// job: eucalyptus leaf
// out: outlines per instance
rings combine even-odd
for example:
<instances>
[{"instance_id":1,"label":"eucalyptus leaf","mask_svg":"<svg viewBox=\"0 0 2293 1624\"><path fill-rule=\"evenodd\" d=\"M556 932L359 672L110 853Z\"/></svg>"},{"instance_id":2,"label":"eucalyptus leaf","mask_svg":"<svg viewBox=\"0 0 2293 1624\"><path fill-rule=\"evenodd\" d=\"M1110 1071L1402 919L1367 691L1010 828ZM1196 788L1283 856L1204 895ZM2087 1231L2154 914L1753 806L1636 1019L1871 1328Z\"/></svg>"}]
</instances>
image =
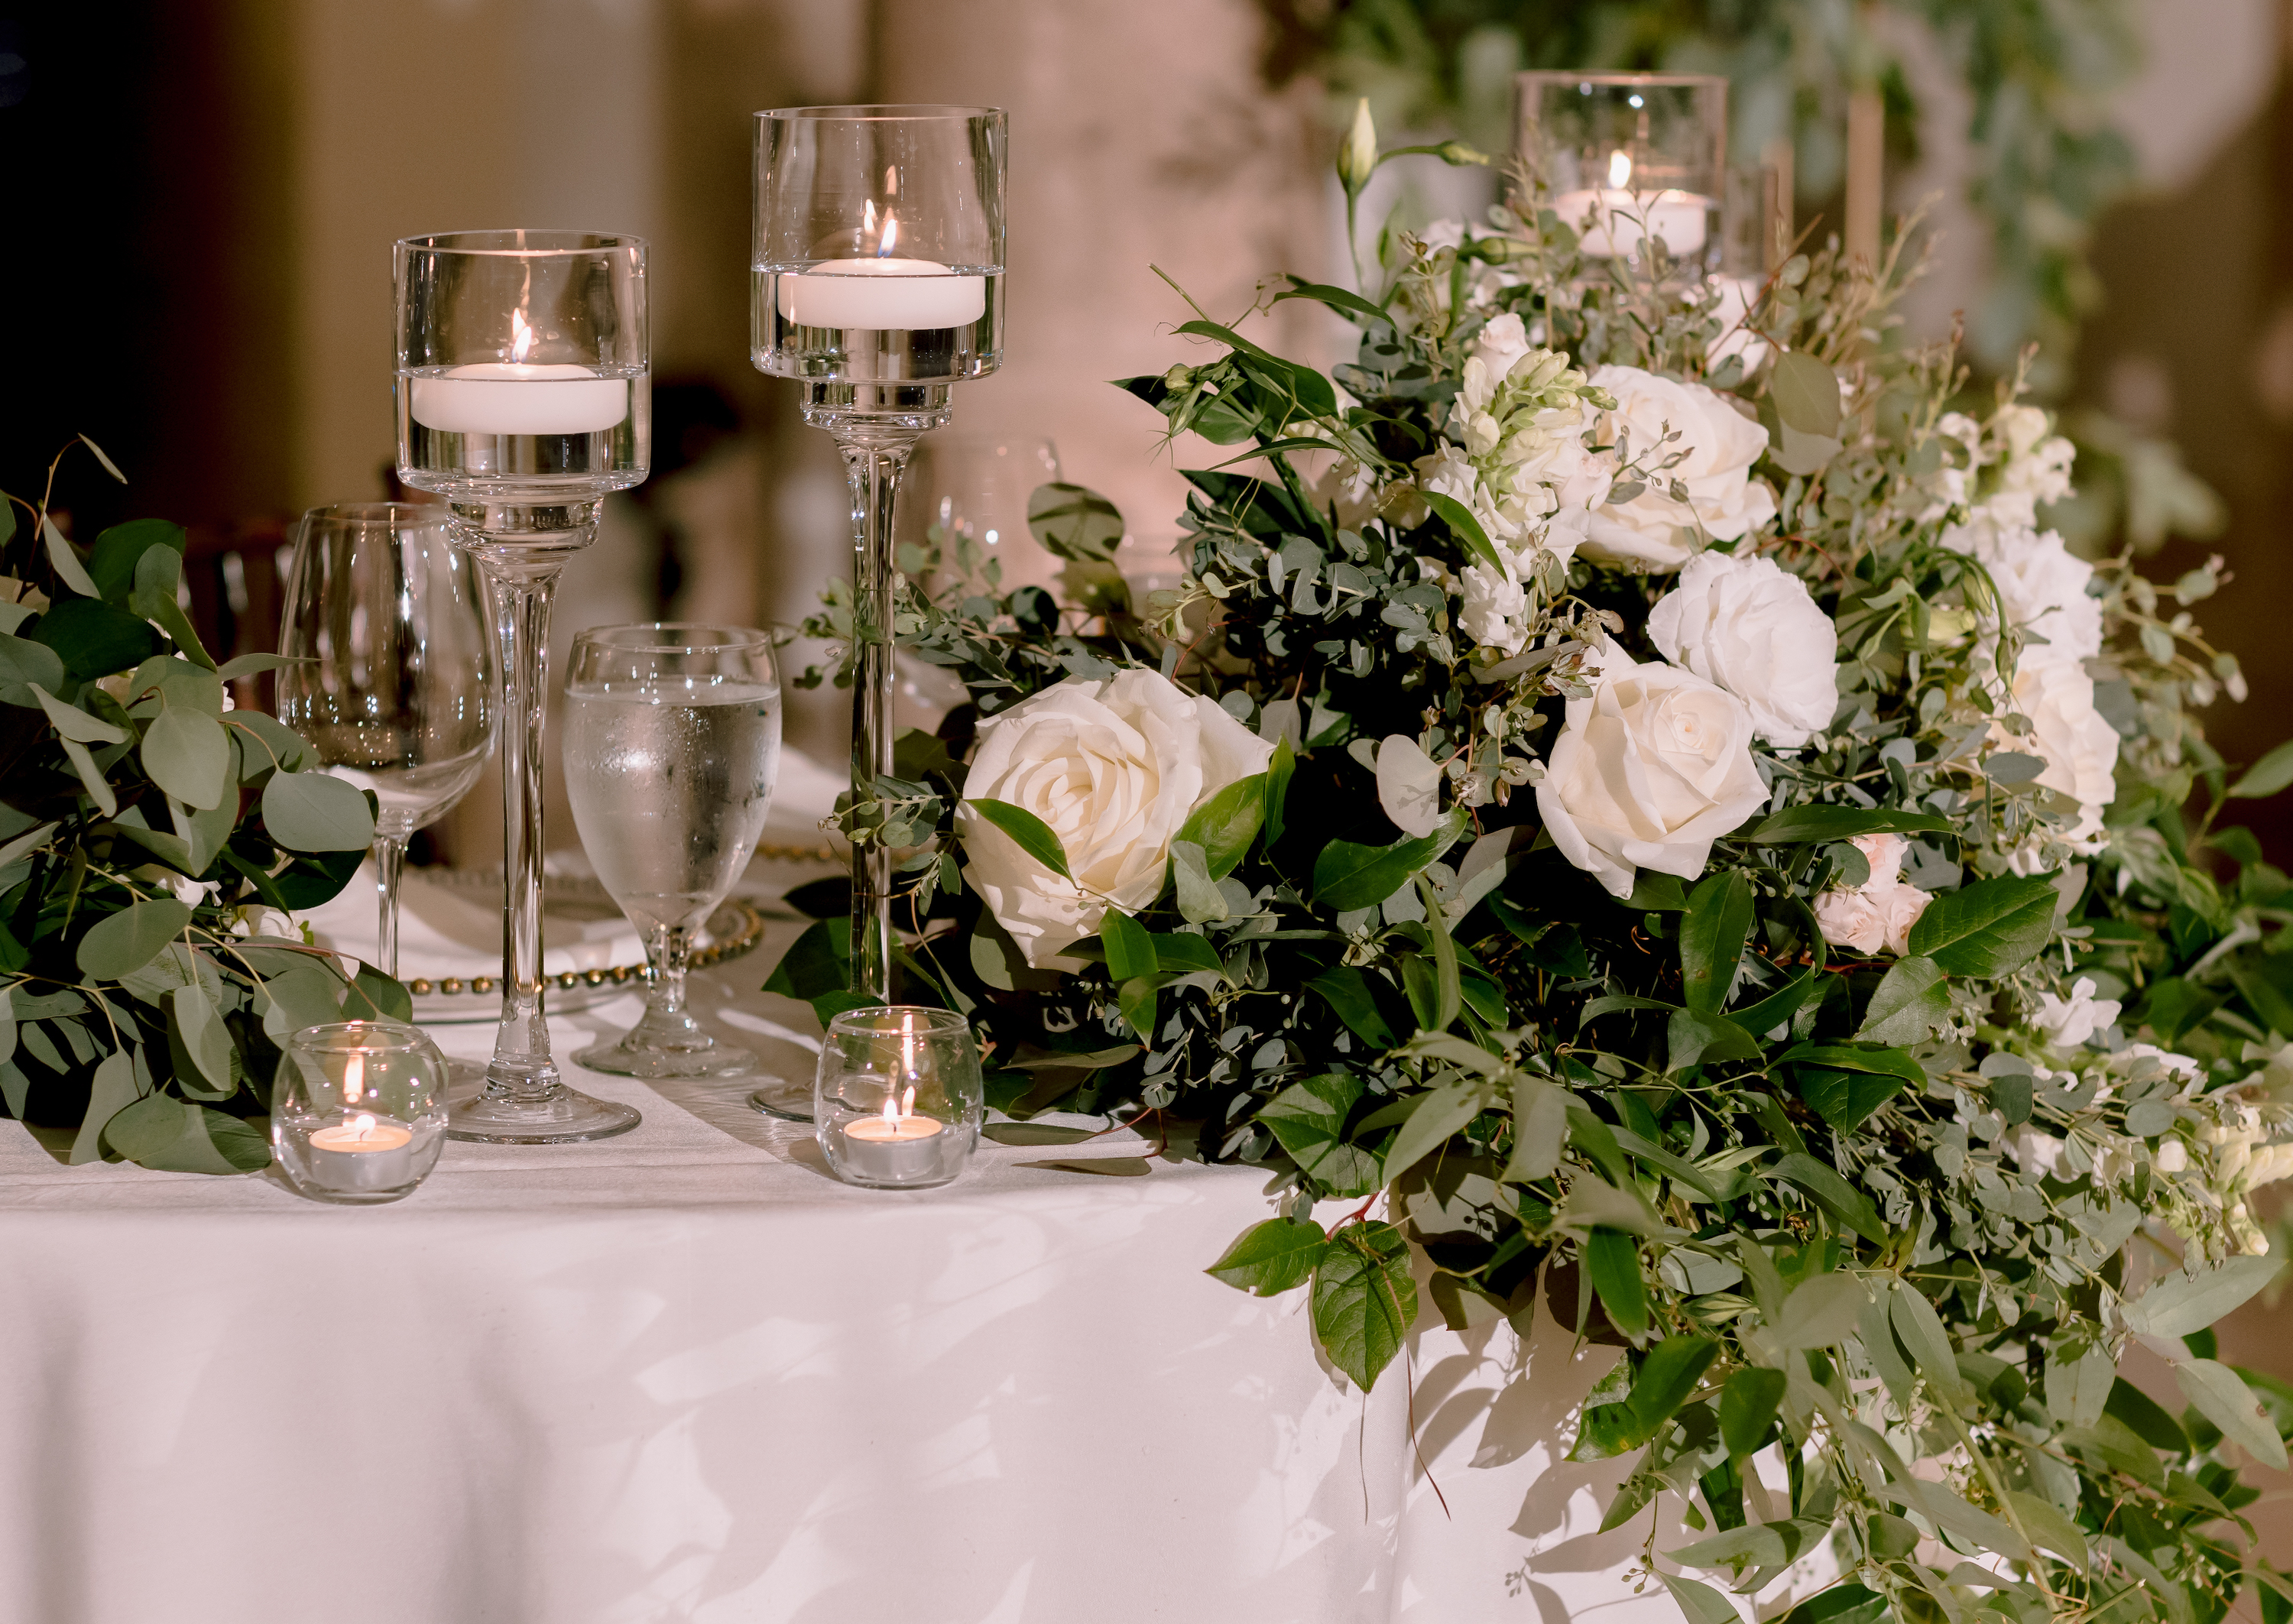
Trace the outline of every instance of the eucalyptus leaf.
<instances>
[{"instance_id":1,"label":"eucalyptus leaf","mask_svg":"<svg viewBox=\"0 0 2293 1624\"><path fill-rule=\"evenodd\" d=\"M190 807L211 811L222 804L228 786L231 747L222 723L199 710L170 706L153 720L142 740L140 753L146 772L167 794Z\"/></svg>"},{"instance_id":2,"label":"eucalyptus leaf","mask_svg":"<svg viewBox=\"0 0 2293 1624\"><path fill-rule=\"evenodd\" d=\"M264 787L261 802L264 826L276 844L291 851L314 852L363 852L373 843L373 814L364 794L344 780L321 772L283 772L273 775Z\"/></svg>"},{"instance_id":3,"label":"eucalyptus leaf","mask_svg":"<svg viewBox=\"0 0 2293 1624\"><path fill-rule=\"evenodd\" d=\"M191 924L192 908L169 897L141 900L97 921L81 939L77 952L77 962L84 973L95 981L117 981L148 964Z\"/></svg>"}]
</instances>

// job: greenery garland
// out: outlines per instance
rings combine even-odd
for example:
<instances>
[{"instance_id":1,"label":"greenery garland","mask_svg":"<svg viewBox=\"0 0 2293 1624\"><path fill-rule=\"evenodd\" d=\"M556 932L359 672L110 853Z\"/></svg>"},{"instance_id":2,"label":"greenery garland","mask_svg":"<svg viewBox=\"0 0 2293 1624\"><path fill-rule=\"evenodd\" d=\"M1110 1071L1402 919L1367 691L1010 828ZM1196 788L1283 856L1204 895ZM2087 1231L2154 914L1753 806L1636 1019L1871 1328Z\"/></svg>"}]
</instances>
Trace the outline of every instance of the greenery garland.
<instances>
[{"instance_id":1,"label":"greenery garland","mask_svg":"<svg viewBox=\"0 0 2293 1624\"><path fill-rule=\"evenodd\" d=\"M410 998L380 971L314 949L290 916L338 894L357 869L373 837L370 796L312 767L304 740L271 716L232 707L227 684L285 663L273 655L215 662L178 604L187 537L178 525L146 519L113 527L81 550L50 516L55 465L39 500L0 498L0 1101L69 1164L124 1158L155 1169L227 1174L261 1169L271 1159L263 1125L280 1049L297 1028L345 1019L410 1017Z\"/></svg>"},{"instance_id":2,"label":"greenery garland","mask_svg":"<svg viewBox=\"0 0 2293 1624\"><path fill-rule=\"evenodd\" d=\"M840 816L847 834L903 849L905 995L965 1011L989 1052L991 1102L1016 1119L1054 1107L1118 1114L1178 1153L1270 1173L1275 1207L1210 1272L1254 1293L1307 1289L1320 1346L1366 1388L1428 1305L1456 1328L1544 1313L1625 1353L1577 1418L1572 1458L1633 1457L1608 1527L1671 1491L1706 1537L1643 1558L1695 1624L1730 1624L1722 1585L1757 1593L1827 1541L1843 1577L1796 1616L2217 1620L2248 1582L2279 1624L2291 1588L2252 1553L2241 1462L2284 1463L2293 1389L2216 1361L2208 1327L2275 1275L2249 1193L2292 1170L2293 885L2222 812L2293 783L2293 746L2234 776L2193 715L2242 679L2188 610L2220 584L2208 570L2161 588L2120 558L2090 568L2035 522L2067 489L2068 448L2009 383L1980 417L1950 409L1965 380L1950 352L1891 344L1897 264L1868 275L1827 251L1792 259L1739 317L1687 266L1592 259L1536 196L1490 223L1398 239L1381 298L1287 279L1260 302L1317 301L1361 328L1358 358L1326 376L1197 311L1208 359L1123 385L1180 431L1236 450L1192 481L1184 584L1138 602L1113 564L1121 517L1074 486L1039 491L1033 528L1067 563L1062 595L1001 583L960 537L904 552L895 630L903 651L959 675L970 698ZM800 894L821 916L767 983L828 1012L845 1006L843 894ZM2116 1373L2135 1339L2171 1361L2186 1408L2175 1414ZM810 631L849 640L848 594L838 588Z\"/></svg>"}]
</instances>

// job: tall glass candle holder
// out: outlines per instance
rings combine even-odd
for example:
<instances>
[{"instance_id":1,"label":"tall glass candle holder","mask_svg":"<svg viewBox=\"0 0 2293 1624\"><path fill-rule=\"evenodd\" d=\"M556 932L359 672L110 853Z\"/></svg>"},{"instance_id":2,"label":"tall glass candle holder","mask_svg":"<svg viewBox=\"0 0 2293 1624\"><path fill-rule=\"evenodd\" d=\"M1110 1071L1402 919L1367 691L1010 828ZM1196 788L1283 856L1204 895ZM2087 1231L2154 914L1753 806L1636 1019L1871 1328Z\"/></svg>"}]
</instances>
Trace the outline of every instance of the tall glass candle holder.
<instances>
[{"instance_id":1,"label":"tall glass candle holder","mask_svg":"<svg viewBox=\"0 0 2293 1624\"><path fill-rule=\"evenodd\" d=\"M1717 268L1722 246L1721 211L1725 190L1726 80L1717 76L1536 71L1517 74L1517 152L1549 190L1545 202L1579 238L1583 254L1590 259L1642 256L1650 237L1661 242L1668 255L1710 270Z\"/></svg>"},{"instance_id":2,"label":"tall glass candle holder","mask_svg":"<svg viewBox=\"0 0 2293 1624\"><path fill-rule=\"evenodd\" d=\"M856 801L871 800L876 778L893 768L891 604L895 504L901 476L918 437L950 421L952 384L994 372L1002 354L1007 117L999 109L927 106L846 106L779 109L757 115L751 360L761 371L802 382L805 421L831 433L842 451L852 491L854 540L852 785ZM892 998L891 852L863 827L853 839L852 991L886 1004ZM810 1120L809 1092L785 1083L751 1096L758 1108L797 1120Z\"/></svg>"},{"instance_id":3,"label":"tall glass candle holder","mask_svg":"<svg viewBox=\"0 0 2293 1624\"><path fill-rule=\"evenodd\" d=\"M572 553L593 541L604 497L642 482L648 471L650 424L645 245L636 238L559 230L502 230L408 238L396 246L398 464L402 481L448 499L458 538L495 587L492 600L503 692L501 729L505 825L504 1003L495 1050L480 1087L454 1103L453 1137L505 1143L563 1143L603 1138L636 1127L638 1111L567 1088L552 1056L541 997L540 892L543 853L541 741L549 612L555 582Z\"/></svg>"}]
</instances>

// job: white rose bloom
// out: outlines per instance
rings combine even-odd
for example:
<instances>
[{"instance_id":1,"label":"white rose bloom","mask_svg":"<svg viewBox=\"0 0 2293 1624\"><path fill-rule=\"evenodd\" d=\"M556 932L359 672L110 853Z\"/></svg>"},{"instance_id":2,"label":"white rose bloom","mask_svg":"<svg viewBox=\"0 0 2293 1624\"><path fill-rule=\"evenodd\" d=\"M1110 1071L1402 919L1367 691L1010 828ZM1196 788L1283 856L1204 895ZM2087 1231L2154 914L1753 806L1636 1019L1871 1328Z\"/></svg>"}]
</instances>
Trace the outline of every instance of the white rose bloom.
<instances>
[{"instance_id":1,"label":"white rose bloom","mask_svg":"<svg viewBox=\"0 0 2293 1624\"><path fill-rule=\"evenodd\" d=\"M1629 896L1639 867L1693 879L1705 870L1713 840L1736 828L1764 802L1767 795L1750 751L1752 715L1740 699L1690 672L1656 663L1638 665L1619 650L1610 650L1591 698L1568 701L1564 728L1551 749L1547 774L1535 787L1540 813L1556 845L1576 866L1592 873L1616 897Z\"/></svg>"},{"instance_id":2,"label":"white rose bloom","mask_svg":"<svg viewBox=\"0 0 2293 1624\"><path fill-rule=\"evenodd\" d=\"M2114 772L2119 747L2119 733L2094 706L2094 682L2080 663L2065 660L2046 660L2019 665L2013 689L2014 707L2032 721L2033 732L2019 740L1994 731L1994 740L2007 748L2041 755L2047 764L2037 781L2074 798L2081 807L2080 820L2060 837L2079 850L2094 851L2101 844L2103 812L2114 797Z\"/></svg>"},{"instance_id":3,"label":"white rose bloom","mask_svg":"<svg viewBox=\"0 0 2293 1624\"><path fill-rule=\"evenodd\" d=\"M1668 659L1728 690L1749 706L1756 734L1782 749L1802 747L1828 724L1836 707L1836 630L1800 579L1767 559L1705 552L1688 559L1675 588L1655 604L1649 619L1649 635Z\"/></svg>"},{"instance_id":4,"label":"white rose bloom","mask_svg":"<svg viewBox=\"0 0 2293 1624\"><path fill-rule=\"evenodd\" d=\"M1050 873L967 803L958 808L956 822L968 857L964 876L1033 966L1045 967L1063 949L1098 930L1109 904L1130 913L1149 905L1160 892L1171 839L1197 805L1229 784L1265 769L1273 748L1211 699L1188 694L1155 671L1130 668L1103 683L1070 677L981 724L966 788L968 800L997 799L1020 806L1047 824L1064 845L1074 883Z\"/></svg>"},{"instance_id":5,"label":"white rose bloom","mask_svg":"<svg viewBox=\"0 0 2293 1624\"><path fill-rule=\"evenodd\" d=\"M1776 516L1773 495L1763 482L1751 480L1750 468L1768 448L1768 436L1759 424L1737 413L1726 397L1703 385L1672 382L1641 369L1610 365L1593 372L1589 382L1613 393L1618 405L1603 424L1600 438L1612 443L1624 434L1633 460L1681 458L1629 502L1602 506L1595 512L1584 553L1602 562L1656 570L1676 570L1699 548L1702 539L1737 540ZM1689 501L1677 504L1662 489L1675 480L1686 485ZM1679 435L1660 451L1656 448L1668 433Z\"/></svg>"},{"instance_id":6,"label":"white rose bloom","mask_svg":"<svg viewBox=\"0 0 2293 1624\"><path fill-rule=\"evenodd\" d=\"M1966 524L1949 527L1941 538L1943 545L1983 563L1997 589L2007 622L2045 640L2027 645L2022 660L2083 660L2099 653L2103 640L2103 605L2086 591L2094 573L2091 566L2070 553L2058 533L2000 523L1986 513Z\"/></svg>"},{"instance_id":7,"label":"white rose bloom","mask_svg":"<svg viewBox=\"0 0 2293 1624\"><path fill-rule=\"evenodd\" d=\"M1827 890L1814 899L1813 910L1819 932L1827 944L1868 955L1878 953L1886 940L1886 921L1880 905L1864 888Z\"/></svg>"},{"instance_id":8,"label":"white rose bloom","mask_svg":"<svg viewBox=\"0 0 2293 1624\"><path fill-rule=\"evenodd\" d=\"M1901 835L1883 832L1851 836L1850 841L1865 858L1868 872L1863 889L1882 893L1898 881L1908 843Z\"/></svg>"},{"instance_id":9,"label":"white rose bloom","mask_svg":"<svg viewBox=\"0 0 2293 1624\"><path fill-rule=\"evenodd\" d=\"M2054 1047L2075 1048L2086 1045L2094 1033L2116 1022L2121 1009L2120 1001L2094 999L2095 983L2088 977L2078 977L2067 999L2052 993L2043 993L2032 1022Z\"/></svg>"},{"instance_id":10,"label":"white rose bloom","mask_svg":"<svg viewBox=\"0 0 2293 1624\"><path fill-rule=\"evenodd\" d=\"M2067 1149L2066 1141L2059 1135L2041 1131L2024 1122L2010 1131L1999 1141L2013 1158L2024 1174L2050 1177L2056 1176Z\"/></svg>"},{"instance_id":11,"label":"white rose bloom","mask_svg":"<svg viewBox=\"0 0 2293 1624\"><path fill-rule=\"evenodd\" d=\"M1888 952L1901 956L1908 951L1908 939L1911 930L1932 900L1929 893L1912 885L1897 880L1884 889L1871 888L1883 920L1884 932L1883 945Z\"/></svg>"}]
</instances>

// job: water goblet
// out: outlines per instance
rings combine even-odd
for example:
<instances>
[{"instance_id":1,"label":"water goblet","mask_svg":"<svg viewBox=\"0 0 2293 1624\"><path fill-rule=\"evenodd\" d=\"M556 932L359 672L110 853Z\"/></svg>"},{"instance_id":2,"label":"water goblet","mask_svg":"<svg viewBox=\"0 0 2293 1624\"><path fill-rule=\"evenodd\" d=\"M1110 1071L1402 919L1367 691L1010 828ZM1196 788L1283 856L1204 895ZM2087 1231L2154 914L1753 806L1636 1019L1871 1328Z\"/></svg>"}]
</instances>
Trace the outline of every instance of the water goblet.
<instances>
[{"instance_id":1,"label":"water goblet","mask_svg":"<svg viewBox=\"0 0 2293 1624\"><path fill-rule=\"evenodd\" d=\"M492 746L495 715L482 594L474 567L453 544L451 522L443 508L398 503L323 506L308 511L296 527L278 646L296 660L277 676L278 715L304 739L322 765L377 797L374 855L379 905L376 960L388 974L398 974L398 893L408 840L459 803L475 782Z\"/></svg>"},{"instance_id":2,"label":"water goblet","mask_svg":"<svg viewBox=\"0 0 2293 1624\"><path fill-rule=\"evenodd\" d=\"M462 544L490 582L502 688L505 881L503 1007L493 1054L478 1090L454 1102L451 1136L498 1143L559 1143L598 1139L633 1129L640 1117L634 1106L592 1098L564 1085L551 1053L542 997L540 908L543 849L541 739L549 612L555 583L572 553L593 542L604 497L643 482L649 466L651 422L644 243L635 238L571 231L506 230L405 238L396 246L398 470L404 483L446 497Z\"/></svg>"},{"instance_id":3,"label":"water goblet","mask_svg":"<svg viewBox=\"0 0 2293 1624\"><path fill-rule=\"evenodd\" d=\"M576 1062L596 1071L645 1079L737 1074L754 1066L751 1052L715 1039L685 1008L685 975L693 937L746 867L767 818L782 734L781 693L770 634L759 630L684 624L648 624L592 628L578 634L570 657L563 749L568 795L586 853L604 886L644 936L651 979L644 1015L631 1031L578 1053Z\"/></svg>"}]
</instances>

